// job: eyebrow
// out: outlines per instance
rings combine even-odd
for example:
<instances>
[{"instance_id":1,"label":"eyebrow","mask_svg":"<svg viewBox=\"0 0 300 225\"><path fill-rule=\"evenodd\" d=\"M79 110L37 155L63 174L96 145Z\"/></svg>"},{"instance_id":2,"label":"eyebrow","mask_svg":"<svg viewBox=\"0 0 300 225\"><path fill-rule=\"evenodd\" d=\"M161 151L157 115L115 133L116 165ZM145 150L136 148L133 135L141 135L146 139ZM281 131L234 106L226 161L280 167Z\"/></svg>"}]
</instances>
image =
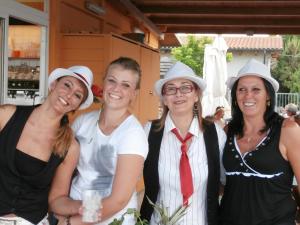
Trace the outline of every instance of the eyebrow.
<instances>
[{"instance_id":1,"label":"eyebrow","mask_svg":"<svg viewBox=\"0 0 300 225\"><path fill-rule=\"evenodd\" d=\"M182 82L181 81L180 85L186 85L184 84L193 85L192 82L186 81ZM171 85L175 86L175 84L173 83L169 83L165 84L167 86Z\"/></svg>"}]
</instances>

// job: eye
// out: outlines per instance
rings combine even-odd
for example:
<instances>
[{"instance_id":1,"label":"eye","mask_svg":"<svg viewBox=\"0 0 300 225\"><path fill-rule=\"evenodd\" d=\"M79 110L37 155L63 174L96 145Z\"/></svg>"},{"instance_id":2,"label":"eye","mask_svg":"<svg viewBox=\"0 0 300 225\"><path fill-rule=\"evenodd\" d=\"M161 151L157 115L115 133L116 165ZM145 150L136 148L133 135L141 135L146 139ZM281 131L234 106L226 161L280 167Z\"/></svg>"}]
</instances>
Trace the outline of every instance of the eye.
<instances>
[{"instance_id":1,"label":"eye","mask_svg":"<svg viewBox=\"0 0 300 225\"><path fill-rule=\"evenodd\" d=\"M254 88L251 90L255 93L261 92L259 91L262 89L259 88Z\"/></svg>"},{"instance_id":2,"label":"eye","mask_svg":"<svg viewBox=\"0 0 300 225\"><path fill-rule=\"evenodd\" d=\"M176 90L176 87L168 87L167 86L166 91L172 91Z\"/></svg>"},{"instance_id":3,"label":"eye","mask_svg":"<svg viewBox=\"0 0 300 225\"><path fill-rule=\"evenodd\" d=\"M191 86L189 85L184 85L186 86L181 86L180 89L183 93L186 93L191 91Z\"/></svg>"},{"instance_id":4,"label":"eye","mask_svg":"<svg viewBox=\"0 0 300 225\"><path fill-rule=\"evenodd\" d=\"M237 90L240 92L245 92L246 90L247 89L242 87Z\"/></svg>"},{"instance_id":5,"label":"eye","mask_svg":"<svg viewBox=\"0 0 300 225\"><path fill-rule=\"evenodd\" d=\"M79 93L75 93L76 98L79 98L77 99L82 100L83 98L83 94Z\"/></svg>"},{"instance_id":6,"label":"eye","mask_svg":"<svg viewBox=\"0 0 300 225\"><path fill-rule=\"evenodd\" d=\"M115 84L116 82L114 79L110 78L108 78L107 81L109 84Z\"/></svg>"},{"instance_id":7,"label":"eye","mask_svg":"<svg viewBox=\"0 0 300 225\"><path fill-rule=\"evenodd\" d=\"M71 85L67 82L65 82L64 85L65 87L70 88L71 88Z\"/></svg>"},{"instance_id":8,"label":"eye","mask_svg":"<svg viewBox=\"0 0 300 225\"><path fill-rule=\"evenodd\" d=\"M128 89L126 88L130 88L130 84L126 83L123 83L121 84L123 88Z\"/></svg>"}]
</instances>

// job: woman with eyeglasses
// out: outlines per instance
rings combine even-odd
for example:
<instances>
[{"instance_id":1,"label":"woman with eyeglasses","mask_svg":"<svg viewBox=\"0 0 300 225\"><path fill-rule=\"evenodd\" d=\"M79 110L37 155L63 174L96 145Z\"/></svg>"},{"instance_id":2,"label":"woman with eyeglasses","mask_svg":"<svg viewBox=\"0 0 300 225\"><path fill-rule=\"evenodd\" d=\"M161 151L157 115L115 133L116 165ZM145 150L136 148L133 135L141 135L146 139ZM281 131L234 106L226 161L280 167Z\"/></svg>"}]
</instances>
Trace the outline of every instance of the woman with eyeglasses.
<instances>
[{"instance_id":1,"label":"woman with eyeglasses","mask_svg":"<svg viewBox=\"0 0 300 225\"><path fill-rule=\"evenodd\" d=\"M170 215L174 213L179 207L188 207L186 213L181 219L181 225L218 225L218 209L219 205L218 200L219 193L220 177L223 172L220 162L222 151L226 138L224 131L213 123L203 119L201 113L202 109L201 104L201 100L202 94L206 86L204 80L197 76L191 68L181 62L177 62L166 74L164 78L159 80L155 84L155 91L159 96L163 105L163 113L160 119L152 122L146 125L145 130L148 135L149 147L149 152L145 161L144 170L145 196L141 208L141 214L144 219L150 220L151 225L158 224L160 219L158 214L149 203L147 196L152 202L160 204L167 208Z\"/></svg>"},{"instance_id":2,"label":"woman with eyeglasses","mask_svg":"<svg viewBox=\"0 0 300 225\"><path fill-rule=\"evenodd\" d=\"M103 86L103 105L102 109L83 114L76 119L72 126L76 137L80 144L80 156L77 168L78 173L74 178L70 187L69 178L62 177L55 179L52 188L50 195L50 205L51 209L58 217L60 216L62 224L82 224L82 218L81 214L82 196L83 191L91 189L97 190L103 194L102 205L96 224L103 225L107 225L112 222L114 218L119 219L126 212L128 208L137 208L137 194L135 190L136 185L142 174L143 163L148 151L148 146L147 139L142 126L137 119L130 111L131 105L135 99L140 87L141 73L139 64L133 59L124 57L120 57L110 63L105 74ZM135 225L134 215L124 217L123 225Z\"/></svg>"}]
</instances>

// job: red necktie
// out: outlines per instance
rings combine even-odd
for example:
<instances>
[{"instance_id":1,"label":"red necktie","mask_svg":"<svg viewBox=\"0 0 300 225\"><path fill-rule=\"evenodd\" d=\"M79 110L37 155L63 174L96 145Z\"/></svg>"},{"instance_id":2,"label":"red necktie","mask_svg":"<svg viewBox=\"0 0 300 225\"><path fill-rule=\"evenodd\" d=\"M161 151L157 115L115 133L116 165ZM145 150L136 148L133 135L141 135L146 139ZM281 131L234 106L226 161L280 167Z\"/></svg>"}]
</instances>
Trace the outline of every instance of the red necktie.
<instances>
[{"instance_id":1,"label":"red necktie","mask_svg":"<svg viewBox=\"0 0 300 225\"><path fill-rule=\"evenodd\" d=\"M186 205L188 204L188 199L193 193L193 183L191 169L189 162L189 160L187 154L187 145L186 143L193 135L189 132L183 140L176 128L175 128L171 130L176 136L181 143L181 150L182 152L180 162L180 176L181 186L181 190L183 197L183 204Z\"/></svg>"}]
</instances>

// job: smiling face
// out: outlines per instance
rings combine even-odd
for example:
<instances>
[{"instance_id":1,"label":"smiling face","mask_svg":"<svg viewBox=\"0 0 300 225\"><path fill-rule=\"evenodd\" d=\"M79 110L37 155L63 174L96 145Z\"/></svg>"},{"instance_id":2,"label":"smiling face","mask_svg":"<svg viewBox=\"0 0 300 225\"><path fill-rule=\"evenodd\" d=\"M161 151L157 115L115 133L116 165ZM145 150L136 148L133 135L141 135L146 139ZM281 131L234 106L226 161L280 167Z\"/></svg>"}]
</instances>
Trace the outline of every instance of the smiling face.
<instances>
[{"instance_id":1,"label":"smiling face","mask_svg":"<svg viewBox=\"0 0 300 225\"><path fill-rule=\"evenodd\" d=\"M163 87L163 101L164 105L168 107L171 114L174 115L189 115L187 114L193 115L193 109L194 105L199 99L199 91L195 86L192 81L185 79L173 79L175 80L168 81Z\"/></svg>"},{"instance_id":2,"label":"smiling face","mask_svg":"<svg viewBox=\"0 0 300 225\"><path fill-rule=\"evenodd\" d=\"M122 109L126 108L127 109L135 98L137 94L137 89L138 75L134 71L126 69L119 65L113 65L108 69L107 74L104 80L103 95L105 106L110 108L117 109Z\"/></svg>"},{"instance_id":3,"label":"smiling face","mask_svg":"<svg viewBox=\"0 0 300 225\"><path fill-rule=\"evenodd\" d=\"M242 77L239 79L236 91L236 95L237 103L244 116L263 116L266 110L267 106L267 102L269 98L266 88L263 81L260 77L248 75L249 76Z\"/></svg>"},{"instance_id":4,"label":"smiling face","mask_svg":"<svg viewBox=\"0 0 300 225\"><path fill-rule=\"evenodd\" d=\"M52 83L50 89L51 92L50 97L51 101L53 105L56 109L57 110L64 114L71 111L76 110L80 105L86 99L87 93L86 87L84 85L81 81L71 76L65 76L53 82Z\"/></svg>"}]
</instances>

